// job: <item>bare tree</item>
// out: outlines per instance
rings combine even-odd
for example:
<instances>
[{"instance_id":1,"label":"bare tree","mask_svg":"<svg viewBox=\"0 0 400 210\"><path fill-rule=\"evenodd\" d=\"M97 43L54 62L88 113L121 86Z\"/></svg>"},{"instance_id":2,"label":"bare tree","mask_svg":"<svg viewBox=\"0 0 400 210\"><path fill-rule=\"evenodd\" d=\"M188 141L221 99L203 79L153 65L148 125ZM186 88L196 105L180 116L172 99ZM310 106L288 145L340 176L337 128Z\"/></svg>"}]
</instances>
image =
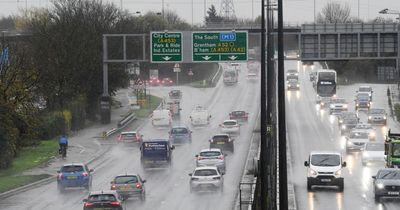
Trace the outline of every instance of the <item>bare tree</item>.
<instances>
[{"instance_id":1,"label":"bare tree","mask_svg":"<svg viewBox=\"0 0 400 210\"><path fill-rule=\"evenodd\" d=\"M343 5L338 2L329 2L322 10L318 15L317 18L317 23L342 23L351 22L350 11L351 11L350 7L347 3Z\"/></svg>"}]
</instances>

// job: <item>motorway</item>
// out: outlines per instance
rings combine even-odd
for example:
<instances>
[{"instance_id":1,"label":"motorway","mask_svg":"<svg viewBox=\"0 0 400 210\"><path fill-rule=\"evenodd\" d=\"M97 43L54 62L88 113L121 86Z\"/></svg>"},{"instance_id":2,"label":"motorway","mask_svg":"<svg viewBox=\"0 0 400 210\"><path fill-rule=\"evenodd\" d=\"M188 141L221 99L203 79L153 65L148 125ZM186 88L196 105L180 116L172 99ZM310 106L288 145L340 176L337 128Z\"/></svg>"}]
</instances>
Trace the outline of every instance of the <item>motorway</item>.
<instances>
[{"instance_id":1,"label":"motorway","mask_svg":"<svg viewBox=\"0 0 400 210\"><path fill-rule=\"evenodd\" d=\"M374 198L372 180L371 176L375 175L378 169L384 167L384 164L362 166L360 153L352 153L346 154L345 147L345 139L340 136L336 120L335 118L327 114L326 110L317 110L315 103L315 91L309 79L309 74L310 69L304 69L299 65L297 61L287 61L285 64L285 69L294 68L299 68L299 79L301 80L300 91L287 92L286 99L286 103L288 142L291 152L291 170L288 171L290 179L289 182L293 183L295 191L297 208L301 210L307 209L310 210L350 210L354 209L361 210L399 209L400 201L393 199L382 199L381 204L375 203ZM314 150L330 150L341 151L345 158L347 166L344 170L344 193L337 192L337 188L316 188L311 192L307 192L307 171L304 162L308 158L309 152ZM385 108L389 114L386 92L387 85L379 84L370 84L374 89L372 107L381 108ZM337 92L337 96L346 99L349 103L349 111L354 111L354 101L356 90L360 84L338 86ZM376 126L377 136L377 142L383 142L387 127ZM388 127L394 132L400 132L399 124L394 122L392 118L388 116ZM367 118L364 111L359 111L360 122L366 122Z\"/></svg>"},{"instance_id":2,"label":"motorway","mask_svg":"<svg viewBox=\"0 0 400 210\"><path fill-rule=\"evenodd\" d=\"M251 83L246 80L246 68L243 64L240 75L239 84L232 86L224 86L220 80L216 88L199 89L182 86L178 88L183 91L181 119L174 121L174 125L189 124L189 114L194 106L198 104L206 106L211 113L212 117L210 125L193 129L193 140L191 144L177 146L173 153L172 169L157 169L143 170L140 163L140 154L137 145L116 144L103 156L91 164L88 168L95 168L92 190L109 190L110 182L114 176L128 172L136 172L146 179L146 201L142 202L135 199L127 200L124 205L128 209L146 209L150 210L161 209L165 210L190 209L194 210L207 209L211 210L220 209L233 209L240 180L242 176L251 138L259 110L260 88L259 82ZM249 121L241 127L241 135L235 138L235 153L227 155L227 170L224 180L224 192L205 192L189 193L189 177L187 173L191 173L195 166L195 155L202 149L208 147L208 139L214 134L219 133L219 124L228 117L228 113L233 110L244 110L249 112ZM36 209L40 210L53 209L82 209L84 199L88 192L80 189L74 189L61 194L57 190L57 183L53 182L5 199L0 202L0 209L14 210L19 209ZM166 138L168 134L168 128L155 128L148 121L139 128L145 138ZM154 87L151 91L154 95L165 96L174 87ZM64 162L68 163L68 159Z\"/></svg>"}]
</instances>

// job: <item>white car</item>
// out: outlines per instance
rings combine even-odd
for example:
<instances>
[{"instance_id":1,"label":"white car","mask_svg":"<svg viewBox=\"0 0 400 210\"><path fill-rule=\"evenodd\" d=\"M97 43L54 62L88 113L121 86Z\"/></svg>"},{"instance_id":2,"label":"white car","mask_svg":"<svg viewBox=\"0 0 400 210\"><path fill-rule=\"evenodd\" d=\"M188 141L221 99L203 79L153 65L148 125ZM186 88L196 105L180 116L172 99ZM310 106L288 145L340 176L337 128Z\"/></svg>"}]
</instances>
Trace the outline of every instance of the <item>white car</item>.
<instances>
[{"instance_id":1,"label":"white car","mask_svg":"<svg viewBox=\"0 0 400 210\"><path fill-rule=\"evenodd\" d=\"M371 86L360 86L358 90L355 92L360 93L367 93L369 95L370 99L370 101L372 101L372 97L373 91Z\"/></svg>"},{"instance_id":2,"label":"white car","mask_svg":"<svg viewBox=\"0 0 400 210\"><path fill-rule=\"evenodd\" d=\"M160 109L158 110L154 110L151 116L151 121L153 126L171 126L172 122L172 115L170 111L171 110L164 109Z\"/></svg>"},{"instance_id":3,"label":"white car","mask_svg":"<svg viewBox=\"0 0 400 210\"><path fill-rule=\"evenodd\" d=\"M385 163L384 147L384 143L366 143L362 151L362 163L363 165L367 165L368 163L373 162L382 163L383 166Z\"/></svg>"},{"instance_id":4,"label":"white car","mask_svg":"<svg viewBox=\"0 0 400 210\"><path fill-rule=\"evenodd\" d=\"M329 105L329 113L335 115L348 110L348 104L345 99L341 98L335 98L337 99L332 99Z\"/></svg>"},{"instance_id":5,"label":"white car","mask_svg":"<svg viewBox=\"0 0 400 210\"><path fill-rule=\"evenodd\" d=\"M219 170L216 166L203 166L199 167L196 167L193 173L189 173L190 179L190 192L192 192L195 190L210 189L219 189L222 193L223 189L223 184L224 180L223 177L224 173Z\"/></svg>"},{"instance_id":6,"label":"white car","mask_svg":"<svg viewBox=\"0 0 400 210\"><path fill-rule=\"evenodd\" d=\"M346 138L346 152L357 150L361 151L364 148L365 144L369 142L369 140L370 140L368 131L362 130L352 130L349 135L349 136L344 137Z\"/></svg>"},{"instance_id":7,"label":"white car","mask_svg":"<svg viewBox=\"0 0 400 210\"><path fill-rule=\"evenodd\" d=\"M221 132L226 133L233 133L240 134L240 126L237 120L225 120L224 122L219 125L221 129Z\"/></svg>"},{"instance_id":8,"label":"white car","mask_svg":"<svg viewBox=\"0 0 400 210\"><path fill-rule=\"evenodd\" d=\"M202 125L206 125L210 123L211 114L210 116L210 114L204 107L197 105L192 111L190 115L191 124L194 126Z\"/></svg>"},{"instance_id":9,"label":"white car","mask_svg":"<svg viewBox=\"0 0 400 210\"><path fill-rule=\"evenodd\" d=\"M371 124L367 123L360 123L356 125L357 126L353 128L353 130L360 131L362 131L363 130L368 132L369 133L369 137L371 140L375 140L376 138L376 130Z\"/></svg>"}]
</instances>

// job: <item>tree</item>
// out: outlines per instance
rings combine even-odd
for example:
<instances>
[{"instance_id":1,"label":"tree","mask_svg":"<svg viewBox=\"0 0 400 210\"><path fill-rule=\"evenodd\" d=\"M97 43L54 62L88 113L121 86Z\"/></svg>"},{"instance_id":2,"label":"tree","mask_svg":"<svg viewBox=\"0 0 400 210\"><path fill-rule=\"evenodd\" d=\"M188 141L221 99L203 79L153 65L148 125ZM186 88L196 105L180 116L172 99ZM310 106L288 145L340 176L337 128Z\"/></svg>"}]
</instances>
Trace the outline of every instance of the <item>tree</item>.
<instances>
[{"instance_id":1,"label":"tree","mask_svg":"<svg viewBox=\"0 0 400 210\"><path fill-rule=\"evenodd\" d=\"M206 25L215 24L221 23L223 21L223 17L219 16L214 5L210 5L212 6L209 8L207 12L208 15L205 19Z\"/></svg>"},{"instance_id":2,"label":"tree","mask_svg":"<svg viewBox=\"0 0 400 210\"><path fill-rule=\"evenodd\" d=\"M337 2L330 2L326 4L326 5L318 15L317 18L317 23L345 23L350 21L351 20L350 15L350 7L347 3L343 5Z\"/></svg>"}]
</instances>

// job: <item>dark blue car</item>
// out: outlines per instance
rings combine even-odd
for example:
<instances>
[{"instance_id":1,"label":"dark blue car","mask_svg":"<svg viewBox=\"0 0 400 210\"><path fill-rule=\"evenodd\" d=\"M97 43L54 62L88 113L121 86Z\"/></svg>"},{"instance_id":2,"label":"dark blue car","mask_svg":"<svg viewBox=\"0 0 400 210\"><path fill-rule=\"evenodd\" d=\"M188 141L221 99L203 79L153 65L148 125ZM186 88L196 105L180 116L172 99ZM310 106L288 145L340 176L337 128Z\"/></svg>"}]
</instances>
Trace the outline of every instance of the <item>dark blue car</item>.
<instances>
[{"instance_id":1,"label":"dark blue car","mask_svg":"<svg viewBox=\"0 0 400 210\"><path fill-rule=\"evenodd\" d=\"M186 126L174 126L169 132L169 136L170 140L173 144L190 143L192 140L192 131Z\"/></svg>"},{"instance_id":2,"label":"dark blue car","mask_svg":"<svg viewBox=\"0 0 400 210\"><path fill-rule=\"evenodd\" d=\"M61 167L60 171L57 171L58 175L57 176L57 182L59 191L62 192L67 188L74 187L82 187L89 190L92 184L92 177L93 169L88 170L90 169L85 164L79 163L72 163L70 164L66 164Z\"/></svg>"}]
</instances>

